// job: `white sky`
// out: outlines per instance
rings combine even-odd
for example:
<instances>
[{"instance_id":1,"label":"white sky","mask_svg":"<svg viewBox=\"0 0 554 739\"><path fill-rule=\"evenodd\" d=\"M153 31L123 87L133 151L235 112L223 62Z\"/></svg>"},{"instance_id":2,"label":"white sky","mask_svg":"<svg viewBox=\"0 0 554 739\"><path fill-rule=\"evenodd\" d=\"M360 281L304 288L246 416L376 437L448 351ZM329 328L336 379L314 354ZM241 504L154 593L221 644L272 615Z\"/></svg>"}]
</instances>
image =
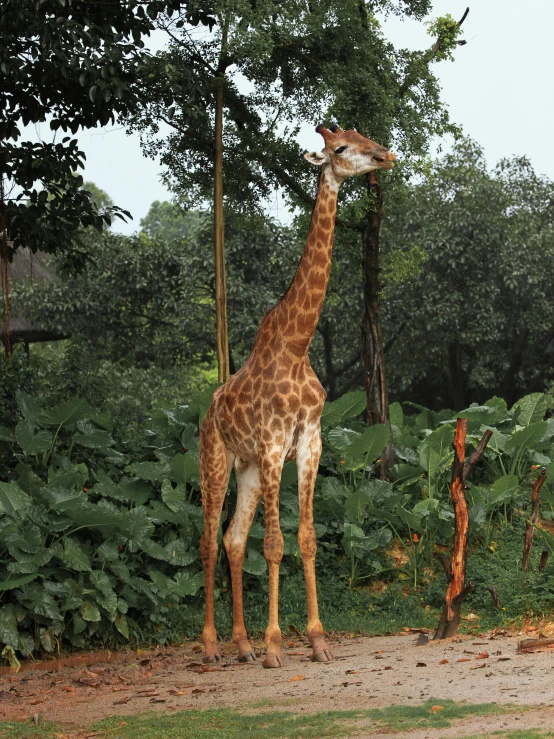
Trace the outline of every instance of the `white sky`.
<instances>
[{"instance_id":1,"label":"white sky","mask_svg":"<svg viewBox=\"0 0 554 739\"><path fill-rule=\"evenodd\" d=\"M554 148L550 142L554 129L554 109L551 74L554 58L554 0L474 0L463 28L463 37L469 42L455 52L456 62L443 62L433 65L441 83L443 99L449 107L452 120L463 127L464 132L483 146L490 166L504 156L527 155L538 172L554 179ZM127 136L123 128L82 132L78 138L87 158L84 176L106 191L117 205L131 211L135 220L126 225L115 225L115 230L127 233L137 230L152 201L170 199L170 195L161 183L159 164L143 157L137 135ZM390 18L384 25L385 33L398 48L426 49L432 41L421 23ZM457 19L461 18L467 4L466 0L434 0L433 16L450 13ZM306 126L301 133L300 142L308 149L320 148L320 138L311 127Z\"/></svg>"}]
</instances>

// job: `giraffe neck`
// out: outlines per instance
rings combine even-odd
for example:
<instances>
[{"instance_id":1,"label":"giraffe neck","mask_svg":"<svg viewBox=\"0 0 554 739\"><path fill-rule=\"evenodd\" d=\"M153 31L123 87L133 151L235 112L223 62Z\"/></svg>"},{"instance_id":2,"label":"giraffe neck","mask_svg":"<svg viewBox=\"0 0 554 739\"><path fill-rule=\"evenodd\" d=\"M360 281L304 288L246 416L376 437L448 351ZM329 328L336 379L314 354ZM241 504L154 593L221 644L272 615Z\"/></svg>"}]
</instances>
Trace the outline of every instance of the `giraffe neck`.
<instances>
[{"instance_id":1,"label":"giraffe neck","mask_svg":"<svg viewBox=\"0 0 554 739\"><path fill-rule=\"evenodd\" d=\"M307 241L294 278L287 292L279 304L279 323L287 348L298 357L306 355L315 332L324 301L330 270L338 193L341 182L337 181L330 166L325 164L320 176L317 195Z\"/></svg>"}]
</instances>

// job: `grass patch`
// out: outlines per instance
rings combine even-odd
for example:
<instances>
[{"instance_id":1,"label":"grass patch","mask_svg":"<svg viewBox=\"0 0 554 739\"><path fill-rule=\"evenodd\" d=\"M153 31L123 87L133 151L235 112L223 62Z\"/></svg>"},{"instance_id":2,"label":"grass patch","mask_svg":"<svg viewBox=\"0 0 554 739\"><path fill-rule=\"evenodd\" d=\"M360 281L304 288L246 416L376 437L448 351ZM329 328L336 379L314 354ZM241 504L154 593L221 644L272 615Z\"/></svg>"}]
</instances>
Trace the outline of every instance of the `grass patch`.
<instances>
[{"instance_id":1,"label":"grass patch","mask_svg":"<svg viewBox=\"0 0 554 739\"><path fill-rule=\"evenodd\" d=\"M534 729L507 731L502 730L484 734L479 734L466 736L464 739L488 739L493 736L499 739L550 739L554 736L554 732L550 731L543 731L536 728Z\"/></svg>"},{"instance_id":2,"label":"grass patch","mask_svg":"<svg viewBox=\"0 0 554 739\"><path fill-rule=\"evenodd\" d=\"M372 729L386 729L394 731L408 731L413 729L450 727L452 721L469 716L485 716L522 710L520 707L491 704L465 704L447 700L432 699L420 705L408 706L396 705L380 709L323 712L315 714L298 714L291 711L282 711L250 715L227 709L201 711L193 710L167 714L161 713L124 717L112 717L95 724L91 729L102 732L107 739L136 739L141 736L150 739L247 739L324 739L328 737L336 739ZM44 724L37 728L26 723L13 722L0 724L0 739L60 739L61 729L53 724ZM514 733L514 739L533 739L548 735Z\"/></svg>"}]
</instances>

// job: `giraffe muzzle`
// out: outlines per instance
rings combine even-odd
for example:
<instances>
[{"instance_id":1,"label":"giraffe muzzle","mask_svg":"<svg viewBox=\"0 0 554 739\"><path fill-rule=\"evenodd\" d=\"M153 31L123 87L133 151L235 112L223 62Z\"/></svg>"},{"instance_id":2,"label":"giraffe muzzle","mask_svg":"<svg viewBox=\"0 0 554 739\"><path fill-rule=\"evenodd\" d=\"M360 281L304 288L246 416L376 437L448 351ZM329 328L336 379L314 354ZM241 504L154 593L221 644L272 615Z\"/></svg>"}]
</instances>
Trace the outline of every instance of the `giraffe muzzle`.
<instances>
[{"instance_id":1,"label":"giraffe muzzle","mask_svg":"<svg viewBox=\"0 0 554 739\"><path fill-rule=\"evenodd\" d=\"M379 168L384 169L391 170L394 166L394 162L396 158L394 154L388 150L383 147L375 147L370 153L374 161L378 163Z\"/></svg>"}]
</instances>

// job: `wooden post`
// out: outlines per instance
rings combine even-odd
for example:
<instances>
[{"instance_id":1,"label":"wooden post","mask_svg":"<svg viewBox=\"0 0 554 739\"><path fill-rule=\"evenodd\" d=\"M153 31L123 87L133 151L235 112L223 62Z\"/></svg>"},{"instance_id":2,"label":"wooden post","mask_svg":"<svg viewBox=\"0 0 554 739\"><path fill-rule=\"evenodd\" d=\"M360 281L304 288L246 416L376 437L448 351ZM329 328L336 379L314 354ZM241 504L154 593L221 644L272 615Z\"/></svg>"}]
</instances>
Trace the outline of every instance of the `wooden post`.
<instances>
[{"instance_id":1,"label":"wooden post","mask_svg":"<svg viewBox=\"0 0 554 739\"><path fill-rule=\"evenodd\" d=\"M546 468L542 467L538 476L533 484L531 494L531 515L529 521L527 519L524 540L524 545L522 561L522 570L528 572L529 568L533 537L534 533L534 526L540 521L540 490L546 479Z\"/></svg>"},{"instance_id":2,"label":"wooden post","mask_svg":"<svg viewBox=\"0 0 554 739\"><path fill-rule=\"evenodd\" d=\"M450 566L445 566L449 578L449 582L445 596L445 603L439 624L433 640L451 637L457 633L461 617L461 609L464 598L474 587L473 583L465 584L467 553L469 538L469 519L467 503L464 490L464 483L472 469L482 454L492 434L487 432L467 462L465 462L465 445L467 426L467 419L457 418L454 441L454 457L450 488L451 498L453 503L455 516L455 531L453 548Z\"/></svg>"},{"instance_id":3,"label":"wooden post","mask_svg":"<svg viewBox=\"0 0 554 739\"><path fill-rule=\"evenodd\" d=\"M216 336L218 371L218 381L223 384L229 377L229 355L227 329L226 276L225 263L223 203L223 87L225 81L224 77L217 77L212 81L215 88L216 107L215 112L215 147L214 170L214 241L215 263L216 313Z\"/></svg>"}]
</instances>

